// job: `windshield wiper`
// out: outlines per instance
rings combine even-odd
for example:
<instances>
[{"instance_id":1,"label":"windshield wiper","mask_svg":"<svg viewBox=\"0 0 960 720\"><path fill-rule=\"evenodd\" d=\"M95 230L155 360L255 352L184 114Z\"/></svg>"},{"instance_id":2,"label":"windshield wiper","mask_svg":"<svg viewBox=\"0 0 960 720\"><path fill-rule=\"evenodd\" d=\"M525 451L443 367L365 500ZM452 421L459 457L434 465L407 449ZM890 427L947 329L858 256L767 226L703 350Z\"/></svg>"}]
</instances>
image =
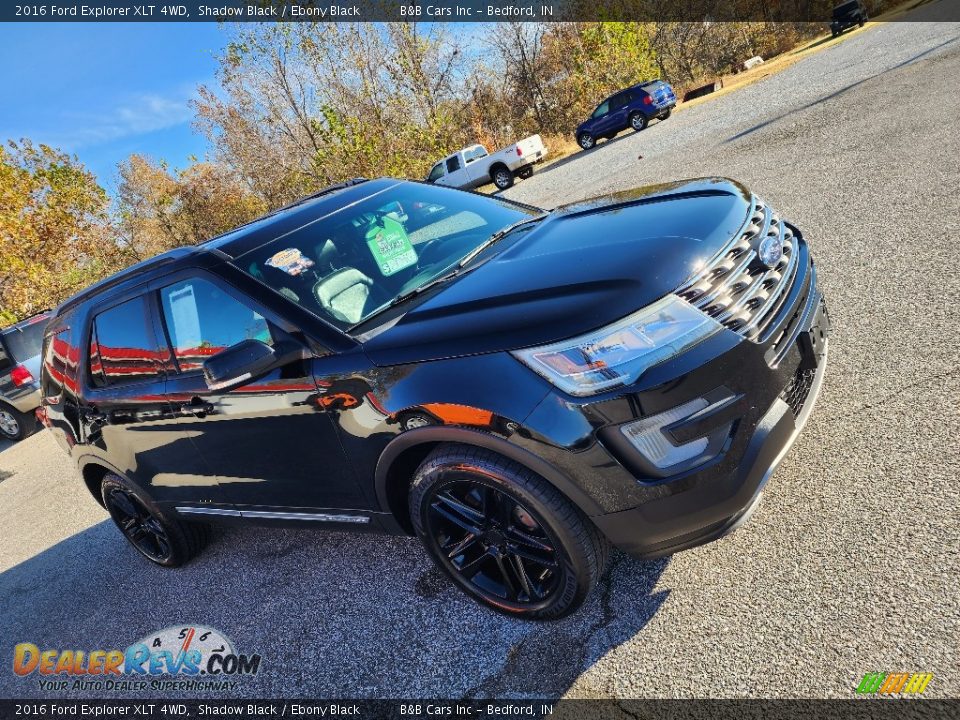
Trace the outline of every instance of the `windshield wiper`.
<instances>
[{"instance_id":1,"label":"windshield wiper","mask_svg":"<svg viewBox=\"0 0 960 720\"><path fill-rule=\"evenodd\" d=\"M506 227L496 232L489 238L471 251L459 261L458 268L462 268L485 250L519 228L542 220L547 217L550 213L545 213L532 217L525 218Z\"/></svg>"},{"instance_id":2,"label":"windshield wiper","mask_svg":"<svg viewBox=\"0 0 960 720\"><path fill-rule=\"evenodd\" d=\"M450 281L464 272L464 266L486 249L518 228L544 219L550 213L544 213L537 216L526 218L510 225L496 232L489 238L461 259L453 269L435 278L424 284L399 295L367 317L360 323L350 328L350 330L369 321L373 318L440 284Z\"/></svg>"}]
</instances>

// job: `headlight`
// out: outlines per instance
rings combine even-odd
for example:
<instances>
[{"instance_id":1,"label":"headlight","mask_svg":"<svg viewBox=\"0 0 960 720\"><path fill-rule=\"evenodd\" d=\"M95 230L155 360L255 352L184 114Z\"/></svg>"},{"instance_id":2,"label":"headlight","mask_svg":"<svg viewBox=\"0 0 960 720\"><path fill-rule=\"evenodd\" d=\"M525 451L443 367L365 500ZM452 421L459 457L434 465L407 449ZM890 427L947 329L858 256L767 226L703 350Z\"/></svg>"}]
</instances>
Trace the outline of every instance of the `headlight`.
<instances>
[{"instance_id":1,"label":"headlight","mask_svg":"<svg viewBox=\"0 0 960 720\"><path fill-rule=\"evenodd\" d=\"M581 396L595 394L613 387L634 382L648 369L678 354L722 329L722 325L678 297L670 295L618 322L590 334L546 346L515 351L513 355L561 389L572 395Z\"/></svg>"}]
</instances>

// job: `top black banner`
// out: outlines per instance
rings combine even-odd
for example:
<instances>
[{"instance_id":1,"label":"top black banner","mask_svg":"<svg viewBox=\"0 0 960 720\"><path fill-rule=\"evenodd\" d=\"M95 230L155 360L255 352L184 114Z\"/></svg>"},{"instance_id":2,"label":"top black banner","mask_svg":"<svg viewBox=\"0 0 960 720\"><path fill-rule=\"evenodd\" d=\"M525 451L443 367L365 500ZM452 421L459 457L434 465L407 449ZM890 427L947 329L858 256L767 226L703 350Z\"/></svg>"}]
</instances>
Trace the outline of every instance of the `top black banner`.
<instances>
[{"instance_id":1,"label":"top black banner","mask_svg":"<svg viewBox=\"0 0 960 720\"><path fill-rule=\"evenodd\" d=\"M883 19L922 21L960 20L960 0L788 0L172 0L150 4L148 0L57 0L53 2L5 2L0 5L0 22L353 22L386 21L458 22L563 22L567 21L718 22L750 21L759 22L805 22L830 23L834 6L860 3L872 17L888 13ZM914 8L916 13L888 12Z\"/></svg>"}]
</instances>

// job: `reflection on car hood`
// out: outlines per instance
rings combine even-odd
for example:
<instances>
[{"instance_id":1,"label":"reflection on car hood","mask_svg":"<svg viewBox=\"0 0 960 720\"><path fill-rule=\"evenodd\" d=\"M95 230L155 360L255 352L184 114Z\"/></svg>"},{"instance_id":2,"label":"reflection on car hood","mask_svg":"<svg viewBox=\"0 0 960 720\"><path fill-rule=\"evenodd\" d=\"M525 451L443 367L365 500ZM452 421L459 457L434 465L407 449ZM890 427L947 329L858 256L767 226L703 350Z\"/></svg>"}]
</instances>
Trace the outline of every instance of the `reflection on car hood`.
<instances>
[{"instance_id":1,"label":"reflection on car hood","mask_svg":"<svg viewBox=\"0 0 960 720\"><path fill-rule=\"evenodd\" d=\"M523 234L505 250L407 312L392 327L366 341L364 347L374 363L386 365L515 349L557 341L599 328L629 314L676 289L727 242L742 226L750 209L749 192L731 180L707 179L652 186L596 198L558 208L534 230Z\"/></svg>"}]
</instances>

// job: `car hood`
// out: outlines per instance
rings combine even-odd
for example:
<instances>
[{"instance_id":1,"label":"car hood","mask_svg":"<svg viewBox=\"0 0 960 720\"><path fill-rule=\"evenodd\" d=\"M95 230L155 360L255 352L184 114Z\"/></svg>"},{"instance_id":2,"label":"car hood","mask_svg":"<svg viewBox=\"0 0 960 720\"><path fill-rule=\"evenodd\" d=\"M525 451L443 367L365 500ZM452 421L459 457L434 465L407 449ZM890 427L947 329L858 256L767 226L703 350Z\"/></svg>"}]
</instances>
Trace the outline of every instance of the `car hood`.
<instances>
[{"instance_id":1,"label":"car hood","mask_svg":"<svg viewBox=\"0 0 960 720\"><path fill-rule=\"evenodd\" d=\"M657 185L600 197L558 208L532 230L521 234L500 253L406 312L389 328L365 340L364 349L375 364L389 365L516 349L554 342L596 329L620 319L676 289L729 241L745 223L750 207L750 192L731 180L707 179Z\"/></svg>"}]
</instances>

